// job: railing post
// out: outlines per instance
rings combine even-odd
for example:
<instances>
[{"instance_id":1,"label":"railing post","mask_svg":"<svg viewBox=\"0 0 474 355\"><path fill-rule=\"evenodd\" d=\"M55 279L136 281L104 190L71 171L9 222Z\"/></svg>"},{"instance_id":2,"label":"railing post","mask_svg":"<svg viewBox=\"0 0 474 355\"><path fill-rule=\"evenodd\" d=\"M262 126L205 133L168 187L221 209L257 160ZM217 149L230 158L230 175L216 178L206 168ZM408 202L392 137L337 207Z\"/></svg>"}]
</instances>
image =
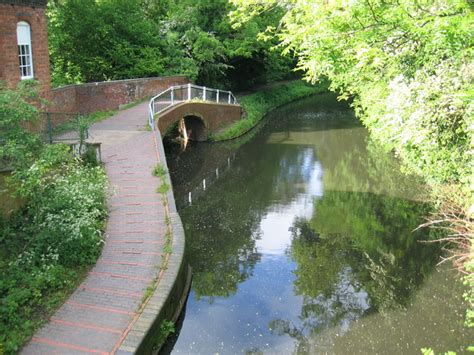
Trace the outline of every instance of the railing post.
<instances>
[{"instance_id":1,"label":"railing post","mask_svg":"<svg viewBox=\"0 0 474 355\"><path fill-rule=\"evenodd\" d=\"M174 87L172 87L171 90L171 105L174 105Z\"/></svg>"},{"instance_id":2,"label":"railing post","mask_svg":"<svg viewBox=\"0 0 474 355\"><path fill-rule=\"evenodd\" d=\"M216 100L217 103L219 103L219 93L220 93L219 89L217 89Z\"/></svg>"},{"instance_id":3,"label":"railing post","mask_svg":"<svg viewBox=\"0 0 474 355\"><path fill-rule=\"evenodd\" d=\"M204 85L203 90L203 101L206 101L206 88Z\"/></svg>"},{"instance_id":4,"label":"railing post","mask_svg":"<svg viewBox=\"0 0 474 355\"><path fill-rule=\"evenodd\" d=\"M192 100L191 99L191 85L192 84L188 83L188 101Z\"/></svg>"},{"instance_id":5,"label":"railing post","mask_svg":"<svg viewBox=\"0 0 474 355\"><path fill-rule=\"evenodd\" d=\"M232 103L231 102L231 93L229 90L228 95L228 104Z\"/></svg>"}]
</instances>

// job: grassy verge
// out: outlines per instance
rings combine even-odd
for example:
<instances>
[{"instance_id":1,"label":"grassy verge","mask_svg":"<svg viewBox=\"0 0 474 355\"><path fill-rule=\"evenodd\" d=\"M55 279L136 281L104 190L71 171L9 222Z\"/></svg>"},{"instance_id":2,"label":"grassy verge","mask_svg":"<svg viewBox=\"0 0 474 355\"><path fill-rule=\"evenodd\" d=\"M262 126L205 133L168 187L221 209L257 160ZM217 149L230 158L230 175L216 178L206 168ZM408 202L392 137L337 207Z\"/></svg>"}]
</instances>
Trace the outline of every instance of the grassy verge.
<instances>
[{"instance_id":1,"label":"grassy verge","mask_svg":"<svg viewBox=\"0 0 474 355\"><path fill-rule=\"evenodd\" d=\"M6 354L16 353L29 338L62 303L81 281L89 268L97 260L103 243L102 236L107 215L106 200L106 175L101 166L91 166L72 156L67 146L59 144L45 147L32 166L27 169L14 171L10 183L14 190L23 199L24 204L9 216L0 219L0 296L0 349Z\"/></svg>"},{"instance_id":2,"label":"grassy verge","mask_svg":"<svg viewBox=\"0 0 474 355\"><path fill-rule=\"evenodd\" d=\"M311 85L299 80L276 85L239 98L239 101L247 116L225 128L222 131L211 137L211 140L216 141L228 140L241 136L257 125L267 113L280 106L300 98L327 91L327 84L323 83L316 85Z\"/></svg>"}]
</instances>

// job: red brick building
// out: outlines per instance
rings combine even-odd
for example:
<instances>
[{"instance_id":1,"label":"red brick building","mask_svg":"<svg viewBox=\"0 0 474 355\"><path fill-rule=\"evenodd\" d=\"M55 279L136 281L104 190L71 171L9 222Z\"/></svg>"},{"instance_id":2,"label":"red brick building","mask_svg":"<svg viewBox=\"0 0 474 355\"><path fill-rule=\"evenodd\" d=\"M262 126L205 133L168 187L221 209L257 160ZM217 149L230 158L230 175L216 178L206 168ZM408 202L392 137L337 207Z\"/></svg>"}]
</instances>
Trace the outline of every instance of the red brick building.
<instances>
[{"instance_id":1,"label":"red brick building","mask_svg":"<svg viewBox=\"0 0 474 355\"><path fill-rule=\"evenodd\" d=\"M20 80L29 79L34 79L38 81L40 85L42 96L46 97L50 97L50 73L48 47L47 22L45 11L47 0L0 0L0 81L4 81L9 88L14 88Z\"/></svg>"}]
</instances>

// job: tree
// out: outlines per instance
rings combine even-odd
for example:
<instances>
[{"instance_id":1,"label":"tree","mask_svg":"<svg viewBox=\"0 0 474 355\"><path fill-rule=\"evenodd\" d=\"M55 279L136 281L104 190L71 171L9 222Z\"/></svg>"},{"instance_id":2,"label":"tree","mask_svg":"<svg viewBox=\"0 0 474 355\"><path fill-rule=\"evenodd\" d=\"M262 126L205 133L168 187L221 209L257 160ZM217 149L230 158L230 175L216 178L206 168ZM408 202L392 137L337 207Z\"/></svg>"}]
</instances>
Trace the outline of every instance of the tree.
<instances>
[{"instance_id":1,"label":"tree","mask_svg":"<svg viewBox=\"0 0 474 355\"><path fill-rule=\"evenodd\" d=\"M400 0L369 0L349 1L341 0L283 1L231 0L238 10L232 14L236 27L276 8L283 8L287 10L280 23L280 28L271 32L280 37L280 46L298 56L298 68L305 72L307 81L317 81L327 77L330 81L332 90L339 92L342 98L353 97L357 114L375 137L389 149L395 150L410 169L421 173L431 182L460 182L466 184L474 167L472 156L468 153L472 139L473 109L473 90L472 31L474 18L468 0L424 0L420 1Z\"/></svg>"},{"instance_id":2,"label":"tree","mask_svg":"<svg viewBox=\"0 0 474 355\"><path fill-rule=\"evenodd\" d=\"M39 136L30 131L38 124L39 114L37 108L28 101L38 100L37 92L35 89L36 82L32 81L23 81L19 83L17 90L8 89L4 86L0 84L0 165L7 166L11 168L23 168L29 165L35 157L42 143Z\"/></svg>"},{"instance_id":3,"label":"tree","mask_svg":"<svg viewBox=\"0 0 474 355\"><path fill-rule=\"evenodd\" d=\"M156 2L141 0L57 0L48 4L49 30L53 85L84 82L178 74L183 74L200 84L222 88L247 88L253 84L287 77L294 63L290 59L279 55L269 49L276 44L275 40L261 41L257 38L258 33L275 24L281 19L283 12L279 9L259 17L238 29L232 28L227 14L234 8L226 0L212 1L193 1L187 0ZM248 72L249 67L256 69Z\"/></svg>"}]
</instances>

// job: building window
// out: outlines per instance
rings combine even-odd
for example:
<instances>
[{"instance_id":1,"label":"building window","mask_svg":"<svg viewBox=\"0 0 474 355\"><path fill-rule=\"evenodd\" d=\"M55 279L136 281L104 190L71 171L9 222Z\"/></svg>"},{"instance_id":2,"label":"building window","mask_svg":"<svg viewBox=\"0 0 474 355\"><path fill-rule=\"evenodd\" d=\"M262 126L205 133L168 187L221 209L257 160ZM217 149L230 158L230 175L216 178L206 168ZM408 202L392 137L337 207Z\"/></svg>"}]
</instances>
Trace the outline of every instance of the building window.
<instances>
[{"instance_id":1,"label":"building window","mask_svg":"<svg viewBox=\"0 0 474 355\"><path fill-rule=\"evenodd\" d=\"M31 41L31 36L30 25L26 22L17 22L17 38L18 44L19 66L21 79L30 79L34 77L33 68L32 54Z\"/></svg>"}]
</instances>

